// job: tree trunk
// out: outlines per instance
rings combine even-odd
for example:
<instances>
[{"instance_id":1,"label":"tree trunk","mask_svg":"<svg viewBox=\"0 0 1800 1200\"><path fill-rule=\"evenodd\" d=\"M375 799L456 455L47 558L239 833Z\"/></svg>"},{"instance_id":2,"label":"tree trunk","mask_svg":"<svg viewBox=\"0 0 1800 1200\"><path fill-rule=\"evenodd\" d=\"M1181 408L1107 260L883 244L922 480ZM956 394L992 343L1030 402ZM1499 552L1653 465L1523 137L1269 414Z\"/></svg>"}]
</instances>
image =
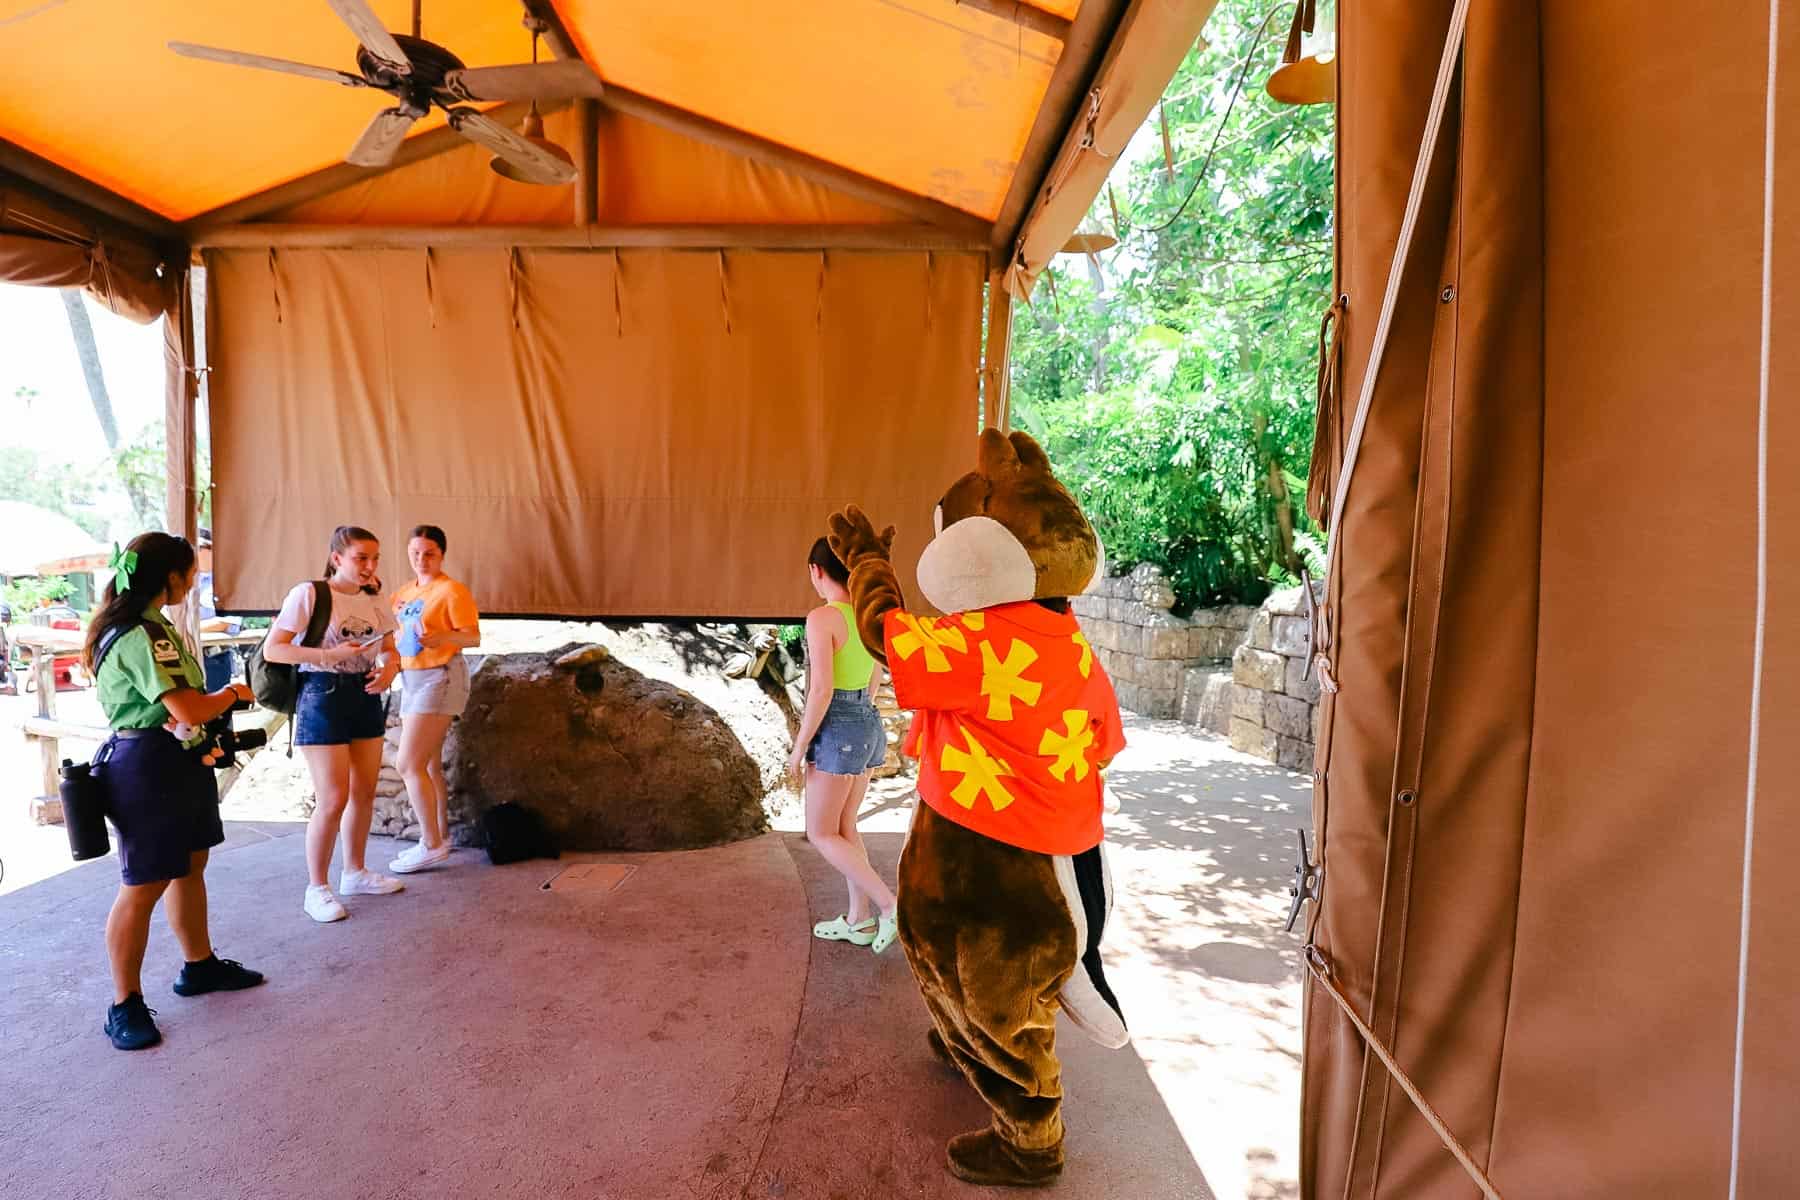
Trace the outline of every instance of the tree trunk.
<instances>
[{"instance_id":1,"label":"tree trunk","mask_svg":"<svg viewBox=\"0 0 1800 1200\"><path fill-rule=\"evenodd\" d=\"M146 528L158 528L162 523L160 505L154 502L141 482L132 478L118 457L121 449L119 432L103 373L94 332L79 289L65 288L59 290L93 407L119 475L140 525Z\"/></svg>"}]
</instances>

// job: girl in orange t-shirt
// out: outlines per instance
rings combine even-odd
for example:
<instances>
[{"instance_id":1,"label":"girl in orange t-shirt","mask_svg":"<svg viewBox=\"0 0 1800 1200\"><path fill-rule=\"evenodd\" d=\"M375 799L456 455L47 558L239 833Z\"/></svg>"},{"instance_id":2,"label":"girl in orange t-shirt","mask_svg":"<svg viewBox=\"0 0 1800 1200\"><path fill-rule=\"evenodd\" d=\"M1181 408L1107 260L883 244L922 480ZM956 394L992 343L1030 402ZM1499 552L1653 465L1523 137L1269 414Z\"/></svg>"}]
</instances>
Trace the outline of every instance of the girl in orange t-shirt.
<instances>
[{"instance_id":1,"label":"girl in orange t-shirt","mask_svg":"<svg viewBox=\"0 0 1800 1200\"><path fill-rule=\"evenodd\" d=\"M409 534L408 558L417 578L394 594L393 607L402 629L395 639L401 658L403 690L401 739L397 763L421 830L419 843L393 859L389 869L402 875L441 865L451 854L447 824L447 789L442 767L442 749L452 720L463 712L470 695L470 674L462 651L480 646L479 613L468 587L442 573L448 538L440 527L420 524Z\"/></svg>"}]
</instances>

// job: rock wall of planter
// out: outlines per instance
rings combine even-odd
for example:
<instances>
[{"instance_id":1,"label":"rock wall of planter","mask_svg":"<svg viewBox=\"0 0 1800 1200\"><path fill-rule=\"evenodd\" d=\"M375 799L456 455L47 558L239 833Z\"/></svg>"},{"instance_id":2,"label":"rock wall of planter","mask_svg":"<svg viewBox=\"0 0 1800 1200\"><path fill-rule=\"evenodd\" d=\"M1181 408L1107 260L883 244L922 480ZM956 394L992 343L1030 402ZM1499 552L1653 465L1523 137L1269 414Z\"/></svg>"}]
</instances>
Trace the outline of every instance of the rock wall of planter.
<instances>
[{"instance_id":1,"label":"rock wall of planter","mask_svg":"<svg viewBox=\"0 0 1800 1200\"><path fill-rule=\"evenodd\" d=\"M1141 565L1126 576L1108 578L1092 593L1072 602L1085 634L1111 677L1122 707L1145 716L1181 720L1229 738L1235 749L1292 769L1312 770L1319 694L1318 681L1308 670L1309 634L1299 586L1274 593L1261 607L1232 606L1201 609L1184 618L1171 613L1175 594L1161 570Z\"/></svg>"},{"instance_id":2,"label":"rock wall of planter","mask_svg":"<svg viewBox=\"0 0 1800 1200\"><path fill-rule=\"evenodd\" d=\"M1207 609L1184 618L1170 612L1176 599L1172 588L1159 568L1141 565L1128 575L1106 578L1094 592L1071 601L1086 637L1111 678L1122 707L1146 716L1171 719L1182 716L1190 671L1201 666L1228 662L1258 610L1248 607Z\"/></svg>"}]
</instances>

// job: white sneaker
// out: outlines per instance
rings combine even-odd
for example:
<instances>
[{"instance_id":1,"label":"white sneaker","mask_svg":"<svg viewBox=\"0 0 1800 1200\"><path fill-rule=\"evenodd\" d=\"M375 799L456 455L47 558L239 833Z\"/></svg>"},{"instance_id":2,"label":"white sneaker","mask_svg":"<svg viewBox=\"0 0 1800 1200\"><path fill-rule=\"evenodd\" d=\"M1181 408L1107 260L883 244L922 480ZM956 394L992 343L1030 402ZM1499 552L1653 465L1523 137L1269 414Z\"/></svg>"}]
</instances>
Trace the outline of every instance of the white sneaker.
<instances>
[{"instance_id":1,"label":"white sneaker","mask_svg":"<svg viewBox=\"0 0 1800 1200\"><path fill-rule=\"evenodd\" d=\"M404 889L404 885L400 880L365 869L361 871L344 870L340 876L340 893L346 896L359 895L380 895L396 893Z\"/></svg>"},{"instance_id":2,"label":"white sneaker","mask_svg":"<svg viewBox=\"0 0 1800 1200\"><path fill-rule=\"evenodd\" d=\"M349 915L346 909L337 899L327 885L311 885L306 890L304 900L304 911L318 923L330 923L344 919Z\"/></svg>"},{"instance_id":3,"label":"white sneaker","mask_svg":"<svg viewBox=\"0 0 1800 1200\"><path fill-rule=\"evenodd\" d=\"M390 862L389 869L398 874L404 874L422 871L446 862L451 857L451 846L447 843L434 849L429 849L421 841L404 851Z\"/></svg>"}]
</instances>

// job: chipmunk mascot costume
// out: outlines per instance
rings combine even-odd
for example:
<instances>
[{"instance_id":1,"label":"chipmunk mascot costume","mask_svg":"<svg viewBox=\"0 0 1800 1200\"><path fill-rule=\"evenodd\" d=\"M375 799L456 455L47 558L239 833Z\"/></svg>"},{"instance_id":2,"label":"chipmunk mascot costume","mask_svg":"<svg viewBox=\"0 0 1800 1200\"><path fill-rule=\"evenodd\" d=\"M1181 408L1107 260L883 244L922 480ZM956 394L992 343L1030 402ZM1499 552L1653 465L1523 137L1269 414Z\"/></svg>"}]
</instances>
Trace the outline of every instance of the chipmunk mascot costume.
<instances>
[{"instance_id":1,"label":"chipmunk mascot costume","mask_svg":"<svg viewBox=\"0 0 1800 1200\"><path fill-rule=\"evenodd\" d=\"M1098 946L1112 895L1102 855L1102 770L1124 745L1114 690L1069 610L1068 597L1085 591L1104 570L1098 539L1071 494L1056 480L1043 450L1028 435L988 430L980 436L977 469L955 483L936 507L934 539L920 558L916 574L925 599L947 616L932 618L907 611L889 557L893 528L879 534L855 507L831 518L830 543L848 570L859 636L893 677L898 705L916 712L905 749L920 761L919 803L898 870L898 933L932 1018L931 1049L959 1069L993 1110L991 1127L957 1136L948 1144L948 1168L963 1180L988 1185L1037 1186L1055 1181L1063 1167L1062 1085L1054 1038L1059 1006L1083 1032L1114 1048L1128 1040L1121 1012L1102 972Z\"/></svg>"}]
</instances>

